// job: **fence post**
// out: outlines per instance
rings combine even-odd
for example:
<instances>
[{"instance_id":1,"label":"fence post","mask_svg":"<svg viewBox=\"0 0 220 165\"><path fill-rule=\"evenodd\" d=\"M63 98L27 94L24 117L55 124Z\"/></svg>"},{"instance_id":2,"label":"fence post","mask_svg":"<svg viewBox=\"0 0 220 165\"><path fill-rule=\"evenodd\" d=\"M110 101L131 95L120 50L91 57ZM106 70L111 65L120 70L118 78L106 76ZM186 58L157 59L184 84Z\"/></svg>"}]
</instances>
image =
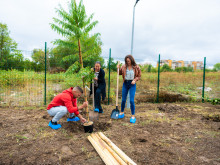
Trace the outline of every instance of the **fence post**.
<instances>
[{"instance_id":1,"label":"fence post","mask_svg":"<svg viewBox=\"0 0 220 165\"><path fill-rule=\"evenodd\" d=\"M46 58L47 48L47 42L45 42L45 80L44 93L44 105L46 105L46 74L47 64L46 60L47 62Z\"/></svg>"},{"instance_id":2,"label":"fence post","mask_svg":"<svg viewBox=\"0 0 220 165\"><path fill-rule=\"evenodd\" d=\"M203 84L202 97L202 101L204 104L204 97L205 83L205 76L206 62L206 57L204 57L204 62L203 75Z\"/></svg>"},{"instance_id":3,"label":"fence post","mask_svg":"<svg viewBox=\"0 0 220 165\"><path fill-rule=\"evenodd\" d=\"M160 76L160 55L159 53L158 67L158 77L157 90L157 96L156 103L159 103L159 90Z\"/></svg>"},{"instance_id":4,"label":"fence post","mask_svg":"<svg viewBox=\"0 0 220 165\"><path fill-rule=\"evenodd\" d=\"M111 59L111 47L109 50L109 73L108 86L108 106L109 104L110 90L110 71L111 67L110 69Z\"/></svg>"}]
</instances>

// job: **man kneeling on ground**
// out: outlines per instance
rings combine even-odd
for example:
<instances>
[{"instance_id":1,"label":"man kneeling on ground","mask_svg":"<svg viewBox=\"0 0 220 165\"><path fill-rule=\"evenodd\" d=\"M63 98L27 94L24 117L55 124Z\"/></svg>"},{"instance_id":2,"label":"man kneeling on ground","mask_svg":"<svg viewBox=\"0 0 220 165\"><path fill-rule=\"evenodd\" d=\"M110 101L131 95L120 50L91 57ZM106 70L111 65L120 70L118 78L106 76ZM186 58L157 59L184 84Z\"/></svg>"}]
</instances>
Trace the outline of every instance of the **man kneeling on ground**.
<instances>
[{"instance_id":1,"label":"man kneeling on ground","mask_svg":"<svg viewBox=\"0 0 220 165\"><path fill-rule=\"evenodd\" d=\"M85 102L80 106L78 108L77 103L77 98L78 98L83 94L83 90L78 86L75 87L72 87L66 90L54 97L54 98L48 106L47 108L47 112L48 112L50 116L53 116L52 120L50 121L48 126L49 126L53 129L57 129L61 128L61 125L56 123L61 119L61 118L69 112L69 118L66 120L69 121L77 121L81 120L82 124L86 122L86 119L82 117L83 116L79 114L79 110L80 110L88 106L88 102Z\"/></svg>"}]
</instances>

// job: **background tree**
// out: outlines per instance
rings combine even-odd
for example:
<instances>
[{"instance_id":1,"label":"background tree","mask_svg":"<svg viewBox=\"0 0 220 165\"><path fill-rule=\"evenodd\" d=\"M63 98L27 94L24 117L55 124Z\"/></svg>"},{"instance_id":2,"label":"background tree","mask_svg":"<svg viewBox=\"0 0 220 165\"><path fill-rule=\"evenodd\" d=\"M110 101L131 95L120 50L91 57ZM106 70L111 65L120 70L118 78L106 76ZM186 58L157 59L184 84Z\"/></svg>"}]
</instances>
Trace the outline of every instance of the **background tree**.
<instances>
[{"instance_id":1,"label":"background tree","mask_svg":"<svg viewBox=\"0 0 220 165\"><path fill-rule=\"evenodd\" d=\"M0 69L6 69L4 70L11 69L17 69L22 70L24 69L23 62L24 58L21 52L22 51L17 50L17 44L9 35L10 33L6 24L4 24L0 23Z\"/></svg>"},{"instance_id":2,"label":"background tree","mask_svg":"<svg viewBox=\"0 0 220 165\"><path fill-rule=\"evenodd\" d=\"M110 60L110 70L113 71L117 71L117 62L118 61L114 62L114 58L111 57ZM107 62L106 68L109 68L109 65L108 67L109 63L109 59Z\"/></svg>"},{"instance_id":3,"label":"background tree","mask_svg":"<svg viewBox=\"0 0 220 165\"><path fill-rule=\"evenodd\" d=\"M36 66L35 71L43 71L45 67L45 52L41 49L34 49L32 53L32 56L31 57L33 61L36 65L35 64L35 68Z\"/></svg>"},{"instance_id":4,"label":"background tree","mask_svg":"<svg viewBox=\"0 0 220 165\"><path fill-rule=\"evenodd\" d=\"M77 43L78 48L79 62L82 69L83 67L83 63L82 52L81 41L87 37L87 39L94 39L95 41L100 34L98 33L94 34L91 38L89 36L89 32L95 27L98 22L99 21L96 21L92 22L93 14L88 17L87 17L85 9L85 7L82 2L82 0L80 1L79 5L77 5L75 0L71 0L69 4L69 10L68 12L64 10L60 5L58 10L57 8L56 11L61 18L62 19L54 18L53 19L55 23L51 24L51 28L66 38L66 40L62 40L60 39L55 41L55 43L65 46L71 47L73 50L76 49L76 41ZM71 57L65 57L68 58L73 58Z\"/></svg>"},{"instance_id":5,"label":"background tree","mask_svg":"<svg viewBox=\"0 0 220 165\"><path fill-rule=\"evenodd\" d=\"M169 65L165 64L164 64L161 69L161 72L168 72L172 71L171 67Z\"/></svg>"},{"instance_id":6,"label":"background tree","mask_svg":"<svg viewBox=\"0 0 220 165\"><path fill-rule=\"evenodd\" d=\"M220 63L217 63L214 65L214 69L218 71L220 71Z\"/></svg>"},{"instance_id":7,"label":"background tree","mask_svg":"<svg viewBox=\"0 0 220 165\"><path fill-rule=\"evenodd\" d=\"M32 56L31 56L33 60L33 61L35 64L35 69L33 70L38 71L43 71L45 68L45 51L41 49L34 49L32 53ZM51 56L50 58L51 53L49 52L51 52L49 49L46 58L47 56L47 70L51 71L49 70L51 70L50 64L50 60Z\"/></svg>"}]
</instances>

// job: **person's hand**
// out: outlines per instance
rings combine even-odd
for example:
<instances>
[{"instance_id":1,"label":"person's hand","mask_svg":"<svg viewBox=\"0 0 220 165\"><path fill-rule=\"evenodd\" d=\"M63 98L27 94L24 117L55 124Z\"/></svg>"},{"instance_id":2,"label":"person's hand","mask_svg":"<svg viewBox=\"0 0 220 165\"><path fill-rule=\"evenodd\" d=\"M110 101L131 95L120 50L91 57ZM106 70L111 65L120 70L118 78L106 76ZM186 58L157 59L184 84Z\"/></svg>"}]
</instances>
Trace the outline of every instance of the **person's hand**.
<instances>
[{"instance_id":1,"label":"person's hand","mask_svg":"<svg viewBox=\"0 0 220 165\"><path fill-rule=\"evenodd\" d=\"M99 79L96 77L93 79L97 81Z\"/></svg>"},{"instance_id":2,"label":"person's hand","mask_svg":"<svg viewBox=\"0 0 220 165\"><path fill-rule=\"evenodd\" d=\"M81 119L80 117L80 121L83 123L87 122L87 120L86 119L82 117Z\"/></svg>"},{"instance_id":3,"label":"person's hand","mask_svg":"<svg viewBox=\"0 0 220 165\"><path fill-rule=\"evenodd\" d=\"M88 101L86 102L84 102L82 106L83 106L83 108L87 107L88 105Z\"/></svg>"},{"instance_id":4,"label":"person's hand","mask_svg":"<svg viewBox=\"0 0 220 165\"><path fill-rule=\"evenodd\" d=\"M77 118L78 116L80 120L83 124L84 123L88 121L84 118L83 118L81 114L78 114Z\"/></svg>"},{"instance_id":5,"label":"person's hand","mask_svg":"<svg viewBox=\"0 0 220 165\"><path fill-rule=\"evenodd\" d=\"M133 85L136 83L134 80L130 83Z\"/></svg>"}]
</instances>

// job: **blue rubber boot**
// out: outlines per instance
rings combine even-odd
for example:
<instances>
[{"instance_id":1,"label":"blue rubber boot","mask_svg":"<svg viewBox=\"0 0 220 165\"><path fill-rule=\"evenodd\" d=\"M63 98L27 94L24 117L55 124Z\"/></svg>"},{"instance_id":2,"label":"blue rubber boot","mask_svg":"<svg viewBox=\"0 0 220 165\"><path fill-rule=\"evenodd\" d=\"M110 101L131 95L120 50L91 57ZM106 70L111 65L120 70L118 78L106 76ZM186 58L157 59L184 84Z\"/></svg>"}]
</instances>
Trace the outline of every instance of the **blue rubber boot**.
<instances>
[{"instance_id":1,"label":"blue rubber boot","mask_svg":"<svg viewBox=\"0 0 220 165\"><path fill-rule=\"evenodd\" d=\"M57 129L61 128L61 125L59 124L56 123L58 122L54 122L50 121L48 126L52 127L51 128L56 130Z\"/></svg>"},{"instance_id":2,"label":"blue rubber boot","mask_svg":"<svg viewBox=\"0 0 220 165\"><path fill-rule=\"evenodd\" d=\"M77 121L81 120L77 117L72 117L74 118L67 118L67 122L72 121Z\"/></svg>"},{"instance_id":3,"label":"blue rubber boot","mask_svg":"<svg viewBox=\"0 0 220 165\"><path fill-rule=\"evenodd\" d=\"M99 112L99 109L97 108L94 109L95 112Z\"/></svg>"},{"instance_id":4,"label":"blue rubber boot","mask_svg":"<svg viewBox=\"0 0 220 165\"><path fill-rule=\"evenodd\" d=\"M136 118L132 118L131 116L130 121L130 123L135 123L136 122Z\"/></svg>"},{"instance_id":5,"label":"blue rubber boot","mask_svg":"<svg viewBox=\"0 0 220 165\"><path fill-rule=\"evenodd\" d=\"M125 117L124 112L123 114L119 114L118 117L118 119L121 119Z\"/></svg>"}]
</instances>

